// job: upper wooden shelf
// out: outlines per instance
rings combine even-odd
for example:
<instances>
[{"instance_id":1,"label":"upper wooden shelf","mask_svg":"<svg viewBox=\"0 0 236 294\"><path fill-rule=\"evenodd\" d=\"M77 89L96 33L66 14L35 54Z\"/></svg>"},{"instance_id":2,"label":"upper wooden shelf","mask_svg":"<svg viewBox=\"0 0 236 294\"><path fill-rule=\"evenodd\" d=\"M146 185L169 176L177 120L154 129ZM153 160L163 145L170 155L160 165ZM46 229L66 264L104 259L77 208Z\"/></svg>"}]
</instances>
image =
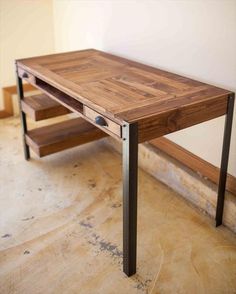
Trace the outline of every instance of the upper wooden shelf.
<instances>
[{"instance_id":1,"label":"upper wooden shelf","mask_svg":"<svg viewBox=\"0 0 236 294\"><path fill-rule=\"evenodd\" d=\"M43 94L38 94L40 95L34 95L25 97L21 102L22 106L22 110L31 118L35 120L36 121L38 121L63 115L70 113L70 110L69 110L54 100Z\"/></svg>"},{"instance_id":2,"label":"upper wooden shelf","mask_svg":"<svg viewBox=\"0 0 236 294\"><path fill-rule=\"evenodd\" d=\"M139 122L139 142L141 142L176 131L225 114L227 109L227 98L232 92L178 75L93 49L84 50L18 60L17 64L19 75L23 71L28 73L28 81L49 94L53 91L54 97L72 110L82 112L85 105L121 125L126 122L130 123ZM59 94L55 94L56 88Z\"/></svg>"}]
</instances>

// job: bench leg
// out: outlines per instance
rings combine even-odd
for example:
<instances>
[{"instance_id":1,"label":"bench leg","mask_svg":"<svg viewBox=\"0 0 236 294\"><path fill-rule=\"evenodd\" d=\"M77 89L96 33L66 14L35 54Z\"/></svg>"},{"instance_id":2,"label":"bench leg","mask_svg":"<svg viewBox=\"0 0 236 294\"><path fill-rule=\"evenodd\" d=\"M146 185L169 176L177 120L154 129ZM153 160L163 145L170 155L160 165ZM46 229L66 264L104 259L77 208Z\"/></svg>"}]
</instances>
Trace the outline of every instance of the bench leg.
<instances>
[{"instance_id":1,"label":"bench leg","mask_svg":"<svg viewBox=\"0 0 236 294\"><path fill-rule=\"evenodd\" d=\"M138 124L127 124L122 127L123 135L123 270L126 275L130 276L136 273L136 268L137 226L137 185L138 163Z\"/></svg>"},{"instance_id":2,"label":"bench leg","mask_svg":"<svg viewBox=\"0 0 236 294\"><path fill-rule=\"evenodd\" d=\"M26 160L29 160L30 158L30 153L29 146L26 144L25 135L27 132L27 124L26 115L22 110L21 105L21 101L24 97L23 88L22 80L18 75L16 72L17 80L17 88L18 94L19 108L21 121L22 129L23 142L24 154Z\"/></svg>"},{"instance_id":3,"label":"bench leg","mask_svg":"<svg viewBox=\"0 0 236 294\"><path fill-rule=\"evenodd\" d=\"M215 216L216 223L216 227L222 224L223 213L224 205L225 192L227 176L227 172L229 155L230 144L232 125L233 116L234 102L234 94L230 94L228 98L227 113L226 112L225 127L224 132L223 147L222 151L221 164L219 180L218 193L216 212L216 218Z\"/></svg>"}]
</instances>

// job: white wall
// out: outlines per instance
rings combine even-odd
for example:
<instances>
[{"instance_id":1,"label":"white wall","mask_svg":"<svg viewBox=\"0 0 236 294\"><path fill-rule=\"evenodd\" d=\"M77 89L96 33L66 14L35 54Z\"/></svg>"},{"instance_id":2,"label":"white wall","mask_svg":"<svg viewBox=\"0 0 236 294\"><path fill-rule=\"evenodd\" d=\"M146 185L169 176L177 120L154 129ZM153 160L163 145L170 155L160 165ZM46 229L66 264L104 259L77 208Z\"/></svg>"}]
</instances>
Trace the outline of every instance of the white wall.
<instances>
[{"instance_id":1,"label":"white wall","mask_svg":"<svg viewBox=\"0 0 236 294\"><path fill-rule=\"evenodd\" d=\"M45 54L54 52L53 21L53 10L52 0L0 0L0 87L15 85L15 76L14 59Z\"/></svg>"},{"instance_id":2,"label":"white wall","mask_svg":"<svg viewBox=\"0 0 236 294\"><path fill-rule=\"evenodd\" d=\"M135 1L131 0L79 1L54 0L54 11L55 45L57 51L75 50L86 48L96 48L171 71L206 82L236 91L236 1L216 0L155 1L143 0ZM172 140L213 164L219 167L221 152L224 118L219 118L167 136ZM236 118L234 124L229 167L229 172L236 177Z\"/></svg>"}]
</instances>

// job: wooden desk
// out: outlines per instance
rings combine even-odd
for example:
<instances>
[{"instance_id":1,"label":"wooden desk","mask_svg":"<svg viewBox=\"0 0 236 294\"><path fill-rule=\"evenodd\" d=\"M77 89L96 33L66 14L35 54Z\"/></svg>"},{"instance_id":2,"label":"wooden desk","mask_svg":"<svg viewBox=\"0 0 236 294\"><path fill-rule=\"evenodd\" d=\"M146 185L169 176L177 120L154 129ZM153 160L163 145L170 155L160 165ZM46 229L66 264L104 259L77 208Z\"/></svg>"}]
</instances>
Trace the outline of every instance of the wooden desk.
<instances>
[{"instance_id":1,"label":"wooden desk","mask_svg":"<svg viewBox=\"0 0 236 294\"><path fill-rule=\"evenodd\" d=\"M222 221L225 188L234 102L234 93L226 90L168 72L92 49L85 50L18 60L16 62L19 98L23 100L22 78L32 84L70 110L77 113L83 118L113 137L123 142L123 270L129 277L136 272L137 220L137 177L138 143L159 137L226 114L226 118L223 147L216 216L216 226L220 225ZM29 147L26 142L27 130L24 112L22 110L22 124L24 135L25 158L29 160Z\"/></svg>"}]
</instances>

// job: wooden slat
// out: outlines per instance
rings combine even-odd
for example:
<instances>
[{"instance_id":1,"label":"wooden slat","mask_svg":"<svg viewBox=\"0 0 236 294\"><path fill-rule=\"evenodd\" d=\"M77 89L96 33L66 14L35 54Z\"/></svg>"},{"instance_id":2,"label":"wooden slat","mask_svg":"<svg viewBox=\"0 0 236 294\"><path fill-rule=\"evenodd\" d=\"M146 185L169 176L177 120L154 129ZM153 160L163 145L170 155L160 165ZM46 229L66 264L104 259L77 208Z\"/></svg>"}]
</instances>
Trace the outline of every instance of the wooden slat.
<instances>
[{"instance_id":1,"label":"wooden slat","mask_svg":"<svg viewBox=\"0 0 236 294\"><path fill-rule=\"evenodd\" d=\"M22 101L22 110L30 117L36 121L42 120L63 115L70 113L70 110L66 108L54 100L43 94L38 94L40 95L36 95L25 97Z\"/></svg>"},{"instance_id":2,"label":"wooden slat","mask_svg":"<svg viewBox=\"0 0 236 294\"><path fill-rule=\"evenodd\" d=\"M139 120L139 143L143 142L177 131L194 125L223 115L226 113L227 107L227 96L220 96L202 102L198 102L190 105L172 109L167 112L159 113L152 116L145 117Z\"/></svg>"},{"instance_id":3,"label":"wooden slat","mask_svg":"<svg viewBox=\"0 0 236 294\"><path fill-rule=\"evenodd\" d=\"M218 185L219 175L219 168L213 165L192 153L175 143L166 138L162 137L149 141L150 144L156 147L173 158L177 160L189 168L207 178L213 182ZM226 189L235 195L236 195L236 178L229 174L228 173L227 178Z\"/></svg>"},{"instance_id":4,"label":"wooden slat","mask_svg":"<svg viewBox=\"0 0 236 294\"><path fill-rule=\"evenodd\" d=\"M26 134L26 140L27 144L31 147L38 156L41 157L64 150L70 148L90 142L107 136L107 134L92 125L81 118L74 118L66 121L43 127L31 130Z\"/></svg>"},{"instance_id":5,"label":"wooden slat","mask_svg":"<svg viewBox=\"0 0 236 294\"><path fill-rule=\"evenodd\" d=\"M4 118L9 117L13 115L13 106L12 97L11 93L6 90L6 88L4 88L2 89L3 99L3 108L4 106L3 110L0 110L0 118Z\"/></svg>"}]
</instances>

